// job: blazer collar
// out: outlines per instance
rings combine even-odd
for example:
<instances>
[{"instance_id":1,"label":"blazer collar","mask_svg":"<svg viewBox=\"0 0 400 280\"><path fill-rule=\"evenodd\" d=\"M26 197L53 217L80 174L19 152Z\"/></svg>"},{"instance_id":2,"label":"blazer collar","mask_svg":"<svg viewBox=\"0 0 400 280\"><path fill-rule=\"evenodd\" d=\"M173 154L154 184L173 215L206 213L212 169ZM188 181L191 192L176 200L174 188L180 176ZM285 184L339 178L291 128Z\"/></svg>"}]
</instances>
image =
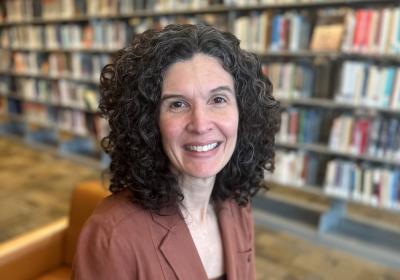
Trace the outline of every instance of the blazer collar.
<instances>
[{"instance_id":1,"label":"blazer collar","mask_svg":"<svg viewBox=\"0 0 400 280\"><path fill-rule=\"evenodd\" d=\"M162 254L177 276L178 279L190 279L209 280L203 266L201 260L191 236L190 232L184 220L180 211L176 209L171 213L169 208L167 211L169 215L166 215L165 209L160 215L152 213L153 219L157 224L164 228L165 234L161 240L158 247Z\"/></svg>"},{"instance_id":2,"label":"blazer collar","mask_svg":"<svg viewBox=\"0 0 400 280\"><path fill-rule=\"evenodd\" d=\"M237 280L236 273L236 258L238 250L237 245L237 235L236 222L235 222L231 207L232 202L230 200L226 200L221 203L218 212L219 225L221 234L221 238L223 243L224 257L225 271L227 275L227 279L232 280Z\"/></svg>"},{"instance_id":3,"label":"blazer collar","mask_svg":"<svg viewBox=\"0 0 400 280\"><path fill-rule=\"evenodd\" d=\"M153 220L159 225L164 228L165 232L164 236L159 244L159 249L179 279L191 279L208 280L208 278L188 228L179 209L167 209L160 212L161 215L152 213ZM223 244L225 271L227 275L227 279L233 280L237 280L236 275L236 256L238 251L237 244L237 231L233 217L230 200L227 200L220 203L217 209L221 237Z\"/></svg>"}]
</instances>

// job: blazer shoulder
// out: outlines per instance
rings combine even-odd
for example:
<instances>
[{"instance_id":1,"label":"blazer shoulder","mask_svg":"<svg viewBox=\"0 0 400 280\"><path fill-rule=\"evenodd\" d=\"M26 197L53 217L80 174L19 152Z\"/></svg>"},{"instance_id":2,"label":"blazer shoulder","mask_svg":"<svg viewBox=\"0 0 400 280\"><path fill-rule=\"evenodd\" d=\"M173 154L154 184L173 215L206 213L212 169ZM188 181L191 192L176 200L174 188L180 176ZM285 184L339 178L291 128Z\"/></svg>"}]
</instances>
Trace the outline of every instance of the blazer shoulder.
<instances>
[{"instance_id":1,"label":"blazer shoulder","mask_svg":"<svg viewBox=\"0 0 400 280\"><path fill-rule=\"evenodd\" d=\"M127 225L140 223L142 220L147 218L146 212L140 205L136 204L131 201L131 192L127 189L118 193L112 194L101 201L92 214L89 218L87 224L94 222L99 225L105 228L113 229L114 230L123 227Z\"/></svg>"}]
</instances>

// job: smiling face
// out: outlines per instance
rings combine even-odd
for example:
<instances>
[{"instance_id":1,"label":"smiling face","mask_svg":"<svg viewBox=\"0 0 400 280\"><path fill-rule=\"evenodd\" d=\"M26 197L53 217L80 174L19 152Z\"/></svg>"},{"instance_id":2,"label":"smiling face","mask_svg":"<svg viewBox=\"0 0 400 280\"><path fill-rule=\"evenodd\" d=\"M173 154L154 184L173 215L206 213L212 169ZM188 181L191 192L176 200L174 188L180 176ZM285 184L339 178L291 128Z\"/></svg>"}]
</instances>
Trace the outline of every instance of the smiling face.
<instances>
[{"instance_id":1,"label":"smiling face","mask_svg":"<svg viewBox=\"0 0 400 280\"><path fill-rule=\"evenodd\" d=\"M171 163L171 167L181 175L199 178L206 178L215 176L228 162L232 155L236 145L239 114L234 88L233 78L221 65L217 59L203 54L196 54L192 59L173 63L165 72L162 87L159 123L163 146L165 152Z\"/></svg>"}]
</instances>

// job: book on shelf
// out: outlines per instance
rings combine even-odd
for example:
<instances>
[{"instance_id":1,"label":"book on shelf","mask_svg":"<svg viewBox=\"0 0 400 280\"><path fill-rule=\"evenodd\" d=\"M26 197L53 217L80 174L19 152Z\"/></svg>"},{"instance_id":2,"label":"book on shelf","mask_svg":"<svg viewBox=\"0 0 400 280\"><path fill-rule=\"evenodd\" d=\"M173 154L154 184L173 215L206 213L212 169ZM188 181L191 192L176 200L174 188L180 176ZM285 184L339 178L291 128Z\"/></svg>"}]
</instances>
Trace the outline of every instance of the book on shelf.
<instances>
[{"instance_id":1,"label":"book on shelf","mask_svg":"<svg viewBox=\"0 0 400 280\"><path fill-rule=\"evenodd\" d=\"M335 98L338 102L350 103L356 105L362 105L372 107L393 109L395 110L400 109L400 66L384 66L374 65L367 62L353 61L349 60L343 62L340 75L340 83Z\"/></svg>"},{"instance_id":2,"label":"book on shelf","mask_svg":"<svg viewBox=\"0 0 400 280\"><path fill-rule=\"evenodd\" d=\"M379 206L394 209L400 209L400 169L390 169L364 165L360 165L353 162L336 159L328 162L325 180L324 191L328 194L365 203L374 206Z\"/></svg>"},{"instance_id":3,"label":"book on shelf","mask_svg":"<svg viewBox=\"0 0 400 280\"><path fill-rule=\"evenodd\" d=\"M324 9L318 11L317 19L317 23L314 27L311 39L310 46L310 50L317 51L338 51L342 42L345 26L345 14L346 10L340 9Z\"/></svg>"},{"instance_id":4,"label":"book on shelf","mask_svg":"<svg viewBox=\"0 0 400 280\"><path fill-rule=\"evenodd\" d=\"M49 77L60 78L60 77L73 78L78 80L82 80L94 81L98 80L102 68L111 61L111 56L106 54L94 54L75 52L71 54L61 53L23 52L13 52L12 62L14 66L14 71L18 73L27 74L38 74L49 75Z\"/></svg>"},{"instance_id":5,"label":"book on shelf","mask_svg":"<svg viewBox=\"0 0 400 280\"><path fill-rule=\"evenodd\" d=\"M132 31L127 22L119 20L102 20L93 20L87 23L83 24L74 23L60 24L30 25L12 26L8 28L8 35L6 30L3 30L4 38L9 38L12 48L25 48L36 49L47 48L52 50L56 50L60 48L65 49L80 49L101 48L115 50L124 47L133 36ZM1 39L7 44L8 39Z\"/></svg>"},{"instance_id":6,"label":"book on shelf","mask_svg":"<svg viewBox=\"0 0 400 280\"><path fill-rule=\"evenodd\" d=\"M321 58L312 61L302 60L291 62L286 62L274 61L263 64L263 71L265 75L269 77L274 86L274 96L279 99L285 99L289 100L296 99L320 98L325 99L329 99L333 96L335 82L334 75L335 67L335 63Z\"/></svg>"},{"instance_id":7,"label":"book on shelf","mask_svg":"<svg viewBox=\"0 0 400 280\"><path fill-rule=\"evenodd\" d=\"M349 9L346 15L345 34L341 49L345 52L355 52L379 54L396 54L400 52L400 38L399 34L400 30L400 7L390 7L366 8L353 10Z\"/></svg>"},{"instance_id":8,"label":"book on shelf","mask_svg":"<svg viewBox=\"0 0 400 280\"><path fill-rule=\"evenodd\" d=\"M297 187L310 186L321 186L324 178L320 175L323 175L324 160L322 158L315 154L298 151L291 151L277 150L275 158L275 169L274 173L267 172L265 175L267 180L270 180L284 185L288 185Z\"/></svg>"},{"instance_id":9,"label":"book on shelf","mask_svg":"<svg viewBox=\"0 0 400 280\"><path fill-rule=\"evenodd\" d=\"M295 52L296 51L308 49L308 47L311 31L311 21L306 13L287 12L283 14L277 14L273 15L270 25L271 29L270 34L271 32L269 47L269 51L281 51L286 50Z\"/></svg>"},{"instance_id":10,"label":"book on shelf","mask_svg":"<svg viewBox=\"0 0 400 280\"><path fill-rule=\"evenodd\" d=\"M270 12L253 12L248 15L239 16L235 19L234 28L234 33L239 40L242 48L251 51L260 53L264 51L268 48L269 32L269 22Z\"/></svg>"},{"instance_id":11,"label":"book on shelf","mask_svg":"<svg viewBox=\"0 0 400 280\"><path fill-rule=\"evenodd\" d=\"M51 106L80 109L90 112L94 112L97 110L98 102L97 87L94 85L88 85L62 79L54 81L55 80L47 80L31 78L19 78L15 80L15 91L21 94L22 99L26 101L38 102L43 103L44 106Z\"/></svg>"},{"instance_id":12,"label":"book on shelf","mask_svg":"<svg viewBox=\"0 0 400 280\"><path fill-rule=\"evenodd\" d=\"M395 161L400 160L400 120L396 117L384 117L378 116L373 118L371 117L360 117L349 115L342 115L334 119L330 134L329 143L328 145L330 149L347 153L358 155L362 155Z\"/></svg>"},{"instance_id":13,"label":"book on shelf","mask_svg":"<svg viewBox=\"0 0 400 280\"><path fill-rule=\"evenodd\" d=\"M320 139L320 135L321 125L324 117L322 112L317 109L310 109L292 108L292 107L282 112L281 117L281 126L280 130L277 135L277 140L283 143L317 143Z\"/></svg>"}]
</instances>

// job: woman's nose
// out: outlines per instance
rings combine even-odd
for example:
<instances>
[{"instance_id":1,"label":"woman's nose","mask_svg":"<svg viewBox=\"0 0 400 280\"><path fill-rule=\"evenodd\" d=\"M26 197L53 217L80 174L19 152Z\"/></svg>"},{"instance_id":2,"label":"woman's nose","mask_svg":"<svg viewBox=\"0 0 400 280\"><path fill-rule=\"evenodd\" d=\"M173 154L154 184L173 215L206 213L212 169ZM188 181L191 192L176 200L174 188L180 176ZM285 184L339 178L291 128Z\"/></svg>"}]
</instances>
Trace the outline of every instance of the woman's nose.
<instances>
[{"instance_id":1,"label":"woman's nose","mask_svg":"<svg viewBox=\"0 0 400 280\"><path fill-rule=\"evenodd\" d=\"M188 123L187 127L189 131L193 133L200 134L204 133L212 129L212 122L210 114L205 106L198 106L194 107L190 115L189 123Z\"/></svg>"}]
</instances>

